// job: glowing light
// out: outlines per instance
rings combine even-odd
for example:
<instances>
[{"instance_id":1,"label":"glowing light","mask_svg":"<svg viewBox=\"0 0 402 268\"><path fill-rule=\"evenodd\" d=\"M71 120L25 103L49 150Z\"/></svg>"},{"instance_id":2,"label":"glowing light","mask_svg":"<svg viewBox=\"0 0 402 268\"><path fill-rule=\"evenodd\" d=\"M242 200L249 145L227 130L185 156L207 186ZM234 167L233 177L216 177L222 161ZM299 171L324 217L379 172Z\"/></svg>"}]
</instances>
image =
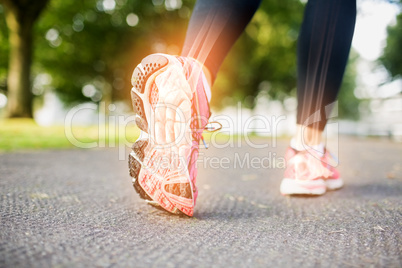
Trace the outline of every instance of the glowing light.
<instances>
[{"instance_id":1,"label":"glowing light","mask_svg":"<svg viewBox=\"0 0 402 268\"><path fill-rule=\"evenodd\" d=\"M59 34L58 30L57 30L53 28L52 28L50 29L46 32L45 38L49 41L53 41L57 40L58 36L59 38Z\"/></svg>"},{"instance_id":2,"label":"glowing light","mask_svg":"<svg viewBox=\"0 0 402 268\"><path fill-rule=\"evenodd\" d=\"M165 2L165 6L166 10L171 11L173 10L180 9L182 5L182 1L180 0L166 0Z\"/></svg>"},{"instance_id":3,"label":"glowing light","mask_svg":"<svg viewBox=\"0 0 402 268\"><path fill-rule=\"evenodd\" d=\"M57 29L51 28L46 32L45 37L49 42L52 47L57 47L61 44L62 40Z\"/></svg>"},{"instance_id":4,"label":"glowing light","mask_svg":"<svg viewBox=\"0 0 402 268\"><path fill-rule=\"evenodd\" d=\"M126 20L127 24L132 27L136 26L137 25L139 21L139 17L135 14L133 13L131 13L127 15Z\"/></svg>"},{"instance_id":5,"label":"glowing light","mask_svg":"<svg viewBox=\"0 0 402 268\"><path fill-rule=\"evenodd\" d=\"M103 0L102 4L104 12L105 11L112 11L114 10L116 6L116 2L113 0Z\"/></svg>"},{"instance_id":6,"label":"glowing light","mask_svg":"<svg viewBox=\"0 0 402 268\"><path fill-rule=\"evenodd\" d=\"M85 97L89 97L89 98L93 97L96 93L97 91L95 87L91 84L89 84L85 85L82 89L82 92Z\"/></svg>"}]
</instances>

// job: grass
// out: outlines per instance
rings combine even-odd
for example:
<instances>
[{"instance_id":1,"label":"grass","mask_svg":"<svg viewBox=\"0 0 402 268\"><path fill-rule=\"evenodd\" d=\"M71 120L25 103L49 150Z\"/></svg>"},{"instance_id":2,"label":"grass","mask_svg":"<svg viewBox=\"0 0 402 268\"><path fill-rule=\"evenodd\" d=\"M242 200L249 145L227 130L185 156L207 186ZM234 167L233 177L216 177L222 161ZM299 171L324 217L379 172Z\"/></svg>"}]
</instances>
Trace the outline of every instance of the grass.
<instances>
[{"instance_id":1,"label":"grass","mask_svg":"<svg viewBox=\"0 0 402 268\"><path fill-rule=\"evenodd\" d=\"M0 152L5 152L23 150L48 149L75 148L81 148L96 145L91 143L96 142L98 147L116 147L119 143L133 143L139 135L140 131L135 125L130 125L124 128L118 128L114 126L73 126L70 131L62 126L55 126L45 127L37 125L33 119L4 119L0 121Z\"/></svg>"},{"instance_id":2,"label":"grass","mask_svg":"<svg viewBox=\"0 0 402 268\"><path fill-rule=\"evenodd\" d=\"M0 122L0 152L5 152L27 150L50 149L77 148L91 148L98 147L105 148L117 147L121 144L129 146L139 137L140 131L135 125L129 125L125 127L119 128L115 126L73 126L70 131L62 126L52 126L46 127L37 125L33 119L2 119ZM240 135L231 135L223 130L222 132L211 133L205 132L203 135L207 144L211 146L218 145L239 146L239 138L244 142L244 136ZM268 137L259 137L253 134L249 134L248 138L260 139L270 141ZM202 142L199 145L203 147Z\"/></svg>"}]
</instances>

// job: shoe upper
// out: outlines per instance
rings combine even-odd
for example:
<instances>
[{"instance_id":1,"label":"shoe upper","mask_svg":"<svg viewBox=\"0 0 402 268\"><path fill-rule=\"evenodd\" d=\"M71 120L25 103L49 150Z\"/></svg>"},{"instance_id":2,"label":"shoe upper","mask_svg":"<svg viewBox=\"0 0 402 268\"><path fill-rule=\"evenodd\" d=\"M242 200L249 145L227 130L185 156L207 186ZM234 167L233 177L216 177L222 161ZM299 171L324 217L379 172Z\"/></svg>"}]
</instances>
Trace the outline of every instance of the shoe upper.
<instances>
[{"instance_id":1,"label":"shoe upper","mask_svg":"<svg viewBox=\"0 0 402 268\"><path fill-rule=\"evenodd\" d=\"M326 168L332 172L332 175L328 178L331 179L338 179L340 178L340 174L338 170L335 168L339 163L338 159L331 154L328 150L325 150L324 156L322 158L322 163Z\"/></svg>"},{"instance_id":2,"label":"shoe upper","mask_svg":"<svg viewBox=\"0 0 402 268\"><path fill-rule=\"evenodd\" d=\"M193 59L182 57L178 57L178 60L182 63L185 75L190 84L190 87L195 89L193 94L191 111L192 113L190 126L192 133L192 143L190 157L188 161L188 170L192 185L193 192L194 206L198 195L198 190L196 186L197 168L196 164L199 153L199 145L204 130L209 121L211 114L208 99L205 90L209 86L202 71L202 66Z\"/></svg>"},{"instance_id":3,"label":"shoe upper","mask_svg":"<svg viewBox=\"0 0 402 268\"><path fill-rule=\"evenodd\" d=\"M300 180L304 181L306 180L325 179L332 178L339 175L338 171L333 167L329 165L327 160L329 156L326 154L322 157L312 150L298 151L290 147L286 151L285 157L287 165L284 176L286 178Z\"/></svg>"}]
</instances>

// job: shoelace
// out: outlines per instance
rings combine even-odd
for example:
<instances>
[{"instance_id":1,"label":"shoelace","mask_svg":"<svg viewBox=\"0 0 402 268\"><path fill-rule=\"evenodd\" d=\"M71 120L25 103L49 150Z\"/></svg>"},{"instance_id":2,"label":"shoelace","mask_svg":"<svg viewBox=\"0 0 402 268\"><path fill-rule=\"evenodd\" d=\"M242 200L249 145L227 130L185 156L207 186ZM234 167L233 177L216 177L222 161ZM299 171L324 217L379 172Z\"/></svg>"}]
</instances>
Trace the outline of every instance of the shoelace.
<instances>
[{"instance_id":1,"label":"shoelace","mask_svg":"<svg viewBox=\"0 0 402 268\"><path fill-rule=\"evenodd\" d=\"M211 133L213 132L220 131L218 130L222 129L222 124L220 122L216 121L210 121L212 122L208 122L204 129L206 131ZM208 147L206 143L202 134L201 135L201 139L203 142L205 149L208 149ZM207 126L210 124L217 124L220 126L217 128L211 128Z\"/></svg>"},{"instance_id":2,"label":"shoelace","mask_svg":"<svg viewBox=\"0 0 402 268\"><path fill-rule=\"evenodd\" d=\"M189 79L191 75L193 66L191 65L198 62L194 58L190 63L187 58L181 57L177 57L178 60L182 63L186 78ZM222 124L216 121L212 121L207 123L203 130L204 130L211 133L219 130L222 129ZM202 126L200 109L199 107L198 92L195 92L195 102L196 114L198 123L198 127ZM202 134L203 133L198 131L199 129L195 128L194 131L192 128L192 134L195 134L197 142L201 139L204 145L205 149L209 149ZM208 125L212 125L213 124L217 124L220 126L217 128L208 127Z\"/></svg>"}]
</instances>

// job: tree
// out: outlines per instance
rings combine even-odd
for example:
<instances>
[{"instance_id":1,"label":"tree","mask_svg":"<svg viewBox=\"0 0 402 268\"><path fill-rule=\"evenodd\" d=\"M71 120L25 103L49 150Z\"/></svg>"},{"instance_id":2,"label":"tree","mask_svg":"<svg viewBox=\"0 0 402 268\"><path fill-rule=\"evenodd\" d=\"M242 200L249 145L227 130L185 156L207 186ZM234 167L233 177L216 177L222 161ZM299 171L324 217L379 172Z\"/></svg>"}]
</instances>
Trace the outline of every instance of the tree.
<instances>
[{"instance_id":1,"label":"tree","mask_svg":"<svg viewBox=\"0 0 402 268\"><path fill-rule=\"evenodd\" d=\"M38 26L38 48L36 52L36 71L49 73L52 78L52 85L67 105L89 100L95 102L129 98L130 84L130 77L135 64L148 54L157 52L179 54L183 43L191 8L195 0L181 1L113 1L113 8L106 9L102 3L111 1L98 1L94 0L82 1L64 0L66 1L52 1ZM254 98L260 92L260 82L268 81L271 86L269 93L272 97L283 98L290 92L295 91L296 77L296 40L303 13L303 4L298 0L285 0L281 1L264 1L261 7L243 35L229 54L223 65L214 90L213 106L218 108L234 102L225 103L217 101L232 95L234 101L246 99L250 100L246 106L252 107ZM130 26L127 22L128 15L136 19L136 26ZM85 86L91 94L82 95ZM175 7L169 6L169 3L181 3Z\"/></svg>"},{"instance_id":2,"label":"tree","mask_svg":"<svg viewBox=\"0 0 402 268\"><path fill-rule=\"evenodd\" d=\"M302 21L304 5L298 0L284 0L280 1L263 1L260 7L247 27L245 32L240 38L227 57L217 78L214 92L214 96L220 96L212 99L212 105L219 108L223 105L236 103L241 100L246 107L253 108L255 104L255 98L260 91L265 91L270 97L282 100L290 93L295 93L296 87L296 56L297 36ZM224 103L220 102L221 98L229 101ZM230 99L225 97L227 96L231 96Z\"/></svg>"},{"instance_id":3,"label":"tree","mask_svg":"<svg viewBox=\"0 0 402 268\"><path fill-rule=\"evenodd\" d=\"M0 93L5 94L6 94L7 88L7 79L8 62L9 48L8 35L8 31L3 14L4 14L4 9L2 5L0 3Z\"/></svg>"},{"instance_id":4,"label":"tree","mask_svg":"<svg viewBox=\"0 0 402 268\"><path fill-rule=\"evenodd\" d=\"M152 1L124 0L92 0L84 1L65 0L61 1L51 1L35 27L34 34L30 36L35 45L33 56L32 76L36 79L46 77L48 85L44 87L38 86L35 82L32 89L35 96L41 96L45 91L54 90L67 106L86 101L96 102L123 99L129 100L131 86L130 81L132 72L136 64L148 54L157 52L178 54L184 39L186 27L194 0L171 1L156 0ZM25 93L21 94L27 101L13 101L12 91L7 89L5 77L7 73L11 76L11 64L6 68L7 57L2 56L11 54L6 41L8 37L7 31L2 31L6 26L2 16L0 16L0 92L8 94L9 103L20 103L19 107L31 107L32 93L25 88ZM6 4L12 0L0 0L3 5L10 9ZM4 11L0 3L0 14Z\"/></svg>"},{"instance_id":5,"label":"tree","mask_svg":"<svg viewBox=\"0 0 402 268\"><path fill-rule=\"evenodd\" d=\"M54 90L67 106L87 101L97 102L104 101L129 100L131 87L130 80L134 67L146 55L156 52L174 54L179 54L183 43L188 22L195 0L155 0L151 1L133 0L65 0L61 1L51 1L35 27L34 41L36 45L32 70L37 79L45 75L49 86L39 88L35 80L33 90L35 95L41 95L47 90ZM260 91L266 91L270 97L282 100L290 94L295 94L296 84L296 47L297 37L303 14L303 3L299 0L283 0L279 1L264 1L244 33L235 45L224 62L213 89L212 107L217 108L243 100L246 107L253 107L255 98ZM8 37L0 34L0 52L6 54L8 48L1 41ZM2 64L4 59L0 57L0 91L3 78ZM0 18L0 30L4 26Z\"/></svg>"},{"instance_id":6,"label":"tree","mask_svg":"<svg viewBox=\"0 0 402 268\"><path fill-rule=\"evenodd\" d=\"M135 0L117 1L106 1L88 0L84 1L64 0L62 1L52 1L38 25L38 33L37 37L38 47L35 56L36 60L35 67L36 72L49 74L52 78L51 85L67 106L86 101L98 102L103 100L107 103L121 99L129 100L131 85L131 74L136 64L148 54L157 52L166 53L180 53L180 48L183 42L191 5L195 1L141 1ZM168 6L167 2L177 4Z\"/></svg>"},{"instance_id":7,"label":"tree","mask_svg":"<svg viewBox=\"0 0 402 268\"><path fill-rule=\"evenodd\" d=\"M296 96L296 82L297 78L296 53L297 39L303 16L304 4L297 0L283 0L281 1L263 1L259 9L241 37L227 57L217 78L212 100L212 105L218 108L228 104L233 104L239 101L246 107L253 108L255 104L255 98L262 91L271 98L283 101L289 95ZM354 95L356 72L356 59L359 55L352 51L343 81L339 97L339 118L358 119L358 105L359 101Z\"/></svg>"},{"instance_id":8,"label":"tree","mask_svg":"<svg viewBox=\"0 0 402 268\"><path fill-rule=\"evenodd\" d=\"M386 46L384 49L383 54L379 59L380 63L382 63L389 73L393 79L397 78L402 76L402 55L401 51L402 45L402 12L397 16L397 20L396 24L387 28L388 36L386 42Z\"/></svg>"},{"instance_id":9,"label":"tree","mask_svg":"<svg viewBox=\"0 0 402 268\"><path fill-rule=\"evenodd\" d=\"M7 81L8 97L8 103L7 112L8 117L32 117L32 102L33 98L30 79L33 45L33 26L49 0L2 0L0 1L6 8L5 16L9 34L10 49L8 75Z\"/></svg>"}]
</instances>

